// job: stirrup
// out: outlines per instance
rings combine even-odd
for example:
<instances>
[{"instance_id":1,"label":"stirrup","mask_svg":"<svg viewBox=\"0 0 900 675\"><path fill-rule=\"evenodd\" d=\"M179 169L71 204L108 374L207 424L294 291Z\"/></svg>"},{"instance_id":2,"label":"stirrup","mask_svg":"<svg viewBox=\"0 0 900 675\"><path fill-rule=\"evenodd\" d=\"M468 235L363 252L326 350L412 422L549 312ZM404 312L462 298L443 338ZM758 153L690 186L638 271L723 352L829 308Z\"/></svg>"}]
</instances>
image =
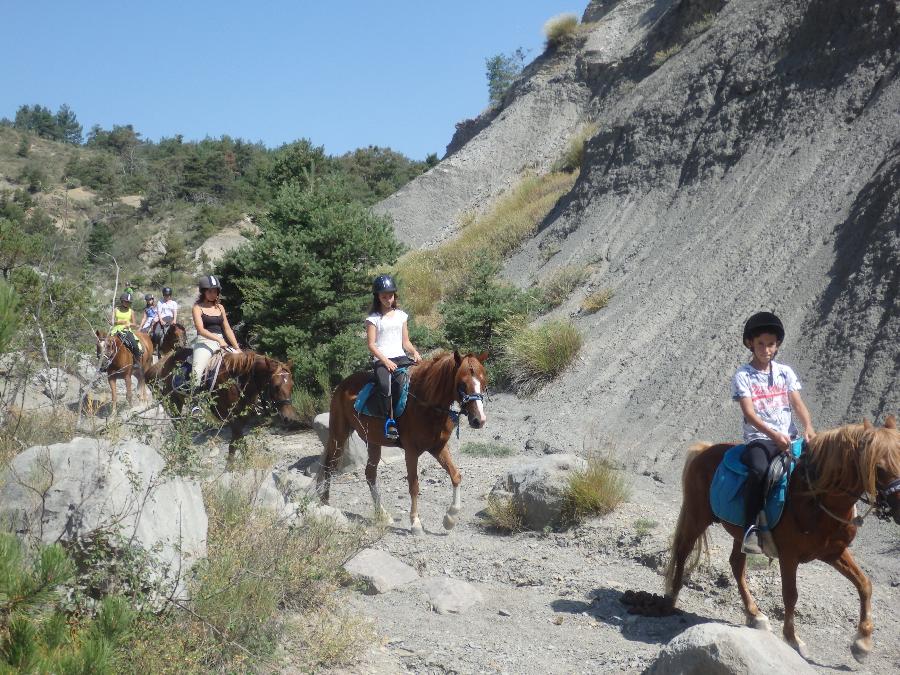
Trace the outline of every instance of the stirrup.
<instances>
[{"instance_id":1,"label":"stirrup","mask_svg":"<svg viewBox=\"0 0 900 675\"><path fill-rule=\"evenodd\" d=\"M759 555L763 554L760 538L760 532L756 525L752 525L745 530L741 551L745 554L755 554Z\"/></svg>"},{"instance_id":2,"label":"stirrup","mask_svg":"<svg viewBox=\"0 0 900 675\"><path fill-rule=\"evenodd\" d=\"M384 429L384 436L389 440L397 440L399 437L399 433L397 427L396 421L392 418L388 417L385 422Z\"/></svg>"}]
</instances>

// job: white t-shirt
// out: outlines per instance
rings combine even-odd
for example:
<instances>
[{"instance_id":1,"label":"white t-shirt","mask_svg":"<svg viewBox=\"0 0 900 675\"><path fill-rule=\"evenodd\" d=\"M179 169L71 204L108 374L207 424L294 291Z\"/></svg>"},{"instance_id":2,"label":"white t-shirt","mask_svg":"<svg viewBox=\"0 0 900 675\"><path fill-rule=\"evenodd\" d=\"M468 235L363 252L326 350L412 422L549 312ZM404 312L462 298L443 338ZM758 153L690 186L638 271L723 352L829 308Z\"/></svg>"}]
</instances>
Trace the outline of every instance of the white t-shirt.
<instances>
[{"instance_id":1,"label":"white t-shirt","mask_svg":"<svg viewBox=\"0 0 900 675\"><path fill-rule=\"evenodd\" d=\"M167 317L174 318L178 308L178 303L174 300L170 300L168 301L161 301L157 303L157 307L161 321Z\"/></svg>"},{"instance_id":2,"label":"white t-shirt","mask_svg":"<svg viewBox=\"0 0 900 675\"><path fill-rule=\"evenodd\" d=\"M751 398L754 411L771 429L794 438L799 434L793 420L789 392L801 390L801 385L793 370L788 366L771 361L771 373L757 370L748 363L739 368L732 379L732 397L735 401L747 397ZM756 439L770 441L769 437L745 419L743 425L743 433L745 444Z\"/></svg>"},{"instance_id":3,"label":"white t-shirt","mask_svg":"<svg viewBox=\"0 0 900 675\"><path fill-rule=\"evenodd\" d=\"M366 319L366 323L374 325L376 329L376 345L383 355L390 359L405 356L402 343L403 327L409 316L401 310L397 309L384 316L379 313L372 313ZM379 360L373 357L373 361Z\"/></svg>"}]
</instances>

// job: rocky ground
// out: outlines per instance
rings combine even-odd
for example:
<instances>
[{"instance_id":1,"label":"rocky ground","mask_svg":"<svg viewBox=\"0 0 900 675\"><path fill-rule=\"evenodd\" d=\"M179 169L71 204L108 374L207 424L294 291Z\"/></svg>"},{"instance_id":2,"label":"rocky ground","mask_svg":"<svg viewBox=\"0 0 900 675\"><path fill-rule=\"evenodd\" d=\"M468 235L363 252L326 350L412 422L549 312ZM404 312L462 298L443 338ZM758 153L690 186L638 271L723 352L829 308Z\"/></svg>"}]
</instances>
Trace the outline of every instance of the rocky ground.
<instances>
[{"instance_id":1,"label":"rocky ground","mask_svg":"<svg viewBox=\"0 0 900 675\"><path fill-rule=\"evenodd\" d=\"M486 495L503 472L539 456L543 450L516 448L516 454L504 457L476 457L459 453L460 443L454 438L451 444L463 475L460 525L448 533L440 524L451 497L450 481L434 460L426 456L420 464L421 480L420 515L427 534L416 538L409 533L406 468L398 456L381 463L379 473L386 504L395 518L373 545L417 570L421 579L375 596L347 589L346 601L352 610L371 618L381 639L356 665L340 673L497 673L551 672L556 673L639 672L650 664L666 642L693 624L712 621L741 625L743 616L727 560L730 544L720 527L712 531L712 559L681 594L679 615L660 619L631 615L619 600L626 589L661 592L667 543L679 507L680 489L651 476L629 475L630 496L615 513L564 532L526 532L510 536L489 528L482 517ZM894 673L900 668L900 572L897 526L869 518L854 545L854 553L874 584L875 649L865 665L856 664L848 650L859 611L855 590L836 572L820 562L802 566L799 580L798 631L809 647L814 667L822 672ZM371 503L364 479L358 470L335 478L330 501L354 521L371 525ZM477 604L460 614L439 614L432 610L425 584L428 578L447 578L472 584L467 592ZM300 466L309 466L322 448L312 431L288 434L266 433L263 441L278 454L280 467L299 460ZM750 573L751 590L779 632L782 615L778 569L759 560ZM493 441L490 431L463 430L461 442ZM221 452L210 461L221 462Z\"/></svg>"}]
</instances>

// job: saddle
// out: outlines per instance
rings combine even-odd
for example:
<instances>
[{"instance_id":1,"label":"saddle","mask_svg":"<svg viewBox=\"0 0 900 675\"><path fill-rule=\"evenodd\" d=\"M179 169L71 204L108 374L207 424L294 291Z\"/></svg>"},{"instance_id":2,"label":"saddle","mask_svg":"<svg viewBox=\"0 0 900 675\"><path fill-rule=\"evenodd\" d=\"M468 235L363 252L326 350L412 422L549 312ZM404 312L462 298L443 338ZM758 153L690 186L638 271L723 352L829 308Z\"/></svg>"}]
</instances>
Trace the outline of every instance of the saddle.
<instances>
[{"instance_id":1,"label":"saddle","mask_svg":"<svg viewBox=\"0 0 900 675\"><path fill-rule=\"evenodd\" d=\"M131 330L120 330L118 333L119 338L123 344L131 353L136 363L140 363L143 353L143 345Z\"/></svg>"},{"instance_id":2,"label":"saddle","mask_svg":"<svg viewBox=\"0 0 900 675\"><path fill-rule=\"evenodd\" d=\"M172 385L174 390L187 395L191 392L192 353L182 361L178 363L173 373ZM223 349L215 352L208 363L205 371L201 377L198 391L211 391L216 381L227 351Z\"/></svg>"},{"instance_id":3,"label":"saddle","mask_svg":"<svg viewBox=\"0 0 900 675\"><path fill-rule=\"evenodd\" d=\"M746 445L737 445L727 451L715 473L710 488L710 503L714 514L719 520L739 526L744 526L744 486L749 471L740 458ZM803 444L802 438L791 442L792 459L782 453L769 464L764 483L764 507L765 523L760 526L761 531L771 530L777 525L782 515L786 501L789 478L801 455Z\"/></svg>"},{"instance_id":4,"label":"saddle","mask_svg":"<svg viewBox=\"0 0 900 675\"><path fill-rule=\"evenodd\" d=\"M373 372L369 380L358 393L353 406L357 413L370 416L384 418L390 416L390 411L385 409L383 397L379 395L378 385ZM408 367L400 367L392 373L392 384L391 388L394 419L398 419L404 413L408 397L409 383L409 376Z\"/></svg>"}]
</instances>

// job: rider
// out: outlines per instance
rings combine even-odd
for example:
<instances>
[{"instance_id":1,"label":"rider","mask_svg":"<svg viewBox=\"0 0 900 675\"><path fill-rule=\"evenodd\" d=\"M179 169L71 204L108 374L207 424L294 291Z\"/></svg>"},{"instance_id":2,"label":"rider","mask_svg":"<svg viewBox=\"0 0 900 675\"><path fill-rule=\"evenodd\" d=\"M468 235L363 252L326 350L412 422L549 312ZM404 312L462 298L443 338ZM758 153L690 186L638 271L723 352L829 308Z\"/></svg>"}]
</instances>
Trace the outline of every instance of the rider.
<instances>
[{"instance_id":1,"label":"rider","mask_svg":"<svg viewBox=\"0 0 900 675\"><path fill-rule=\"evenodd\" d=\"M139 330L152 335L154 328L158 321L158 310L155 297L151 294L144 294L145 306L141 321Z\"/></svg>"},{"instance_id":2,"label":"rider","mask_svg":"<svg viewBox=\"0 0 900 675\"><path fill-rule=\"evenodd\" d=\"M387 419L385 426L385 437L391 441L400 438L396 423L393 419L391 397L391 374L400 367L405 367L420 360L421 356L409 339L407 321L409 316L397 306L397 289L394 279L388 275L380 275L374 279L372 286L373 298L369 314L366 319L367 346L373 357L373 366ZM407 353L411 354L411 360Z\"/></svg>"},{"instance_id":3,"label":"rider","mask_svg":"<svg viewBox=\"0 0 900 675\"><path fill-rule=\"evenodd\" d=\"M238 343L228 321L226 312L220 301L221 282L217 276L207 275L199 279L199 295L192 309L192 315L197 334L193 347L192 374L192 383L195 388L199 387L202 376L210 359L215 352L222 348L230 346L239 351Z\"/></svg>"},{"instance_id":4,"label":"rider","mask_svg":"<svg viewBox=\"0 0 900 675\"><path fill-rule=\"evenodd\" d=\"M172 288L163 286L162 291L163 301L158 303L159 319L160 323L164 325L172 324L177 322L178 303L172 299Z\"/></svg>"},{"instance_id":5,"label":"rider","mask_svg":"<svg viewBox=\"0 0 900 675\"><path fill-rule=\"evenodd\" d=\"M135 339L132 330L137 327L132 306L133 297L131 292L126 291L122 293L119 299L119 305L114 307L112 317L112 326L109 332L110 336L118 334L120 338L127 348L134 352L140 353L141 348L139 341Z\"/></svg>"},{"instance_id":6,"label":"rider","mask_svg":"<svg viewBox=\"0 0 900 675\"><path fill-rule=\"evenodd\" d=\"M746 321L743 332L743 343L753 353L750 362L741 366L732 378L732 398L739 403L743 417L743 434L746 447L740 458L749 470L745 488L745 531L742 550L746 553L762 553L757 525L757 517L763 506L763 484L769 463L781 452L791 454L791 440L799 435L792 416L794 409L804 429L803 437L808 442L815 434L809 412L800 395L800 382L792 369L774 360L785 336L783 324L777 316L770 312L757 312Z\"/></svg>"}]
</instances>

